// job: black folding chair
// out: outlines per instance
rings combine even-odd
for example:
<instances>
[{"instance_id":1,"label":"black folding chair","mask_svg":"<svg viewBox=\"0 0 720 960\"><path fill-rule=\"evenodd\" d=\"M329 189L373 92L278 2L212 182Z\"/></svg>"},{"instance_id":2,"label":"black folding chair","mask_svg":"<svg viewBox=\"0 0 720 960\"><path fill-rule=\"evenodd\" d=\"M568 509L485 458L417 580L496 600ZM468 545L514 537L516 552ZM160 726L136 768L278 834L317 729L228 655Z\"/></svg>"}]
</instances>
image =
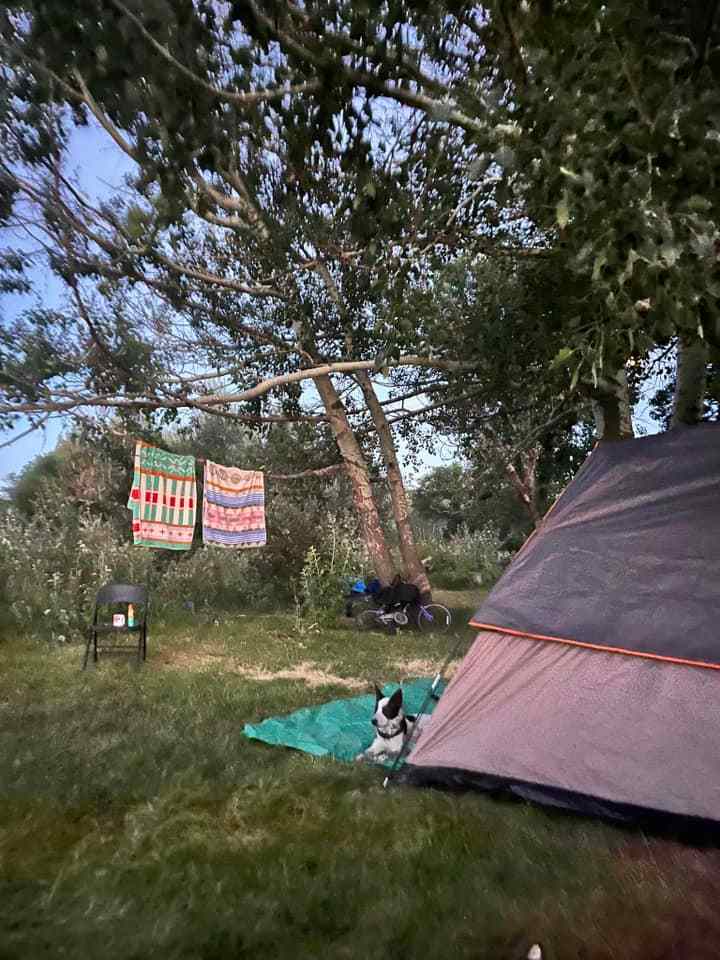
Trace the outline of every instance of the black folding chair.
<instances>
[{"instance_id":1,"label":"black folding chair","mask_svg":"<svg viewBox=\"0 0 720 960\"><path fill-rule=\"evenodd\" d=\"M104 586L97 592L92 623L88 630L88 636L83 664L83 671L87 667L90 651L92 646L94 663L98 661L98 637L105 635L111 638L111 643L103 643L100 649L104 651L123 652L134 652L136 648L138 663L146 659L147 641L148 592L145 586L113 583ZM112 622L113 608L122 607L125 621L123 626L114 626ZM116 637L137 635L137 649L134 644L112 642ZM135 607L134 623L130 626L127 621L129 603ZM101 622L100 617L103 612L110 618L109 622Z\"/></svg>"}]
</instances>

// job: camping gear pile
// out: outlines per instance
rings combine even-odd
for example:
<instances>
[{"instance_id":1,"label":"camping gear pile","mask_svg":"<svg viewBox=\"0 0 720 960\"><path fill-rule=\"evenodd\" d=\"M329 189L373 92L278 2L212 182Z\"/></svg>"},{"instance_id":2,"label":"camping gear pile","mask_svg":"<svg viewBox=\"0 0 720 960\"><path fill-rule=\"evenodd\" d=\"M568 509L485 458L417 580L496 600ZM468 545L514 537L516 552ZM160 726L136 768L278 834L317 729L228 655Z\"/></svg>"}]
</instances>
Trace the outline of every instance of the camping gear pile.
<instances>
[{"instance_id":1,"label":"camping gear pile","mask_svg":"<svg viewBox=\"0 0 720 960\"><path fill-rule=\"evenodd\" d=\"M420 601L420 591L416 586L403 580L399 574L392 581L387 587L382 587L379 580L374 579L366 586L364 581L360 579L354 581L346 598L345 614L348 618L353 617L357 612L356 608L358 604L365 606L370 603L377 607L381 607L387 613L394 611L401 611L408 607L417 606ZM403 619L398 619L398 625L407 625L409 618L403 613Z\"/></svg>"}]
</instances>

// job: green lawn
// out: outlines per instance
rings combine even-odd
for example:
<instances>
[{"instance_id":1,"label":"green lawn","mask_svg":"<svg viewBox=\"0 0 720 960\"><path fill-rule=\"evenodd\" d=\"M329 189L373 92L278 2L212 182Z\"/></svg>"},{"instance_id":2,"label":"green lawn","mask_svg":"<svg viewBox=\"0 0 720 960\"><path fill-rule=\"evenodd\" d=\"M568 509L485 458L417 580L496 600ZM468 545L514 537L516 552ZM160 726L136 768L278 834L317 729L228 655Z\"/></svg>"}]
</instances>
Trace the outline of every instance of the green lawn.
<instances>
[{"instance_id":1,"label":"green lawn","mask_svg":"<svg viewBox=\"0 0 720 960\"><path fill-rule=\"evenodd\" d=\"M461 797L400 788L383 791L379 770L326 761L248 741L241 734L243 723L357 691L358 686L428 673L447 651L448 642L405 633L393 638L340 628L317 634L298 633L291 615L239 617L219 624L198 621L152 627L147 664L139 670L117 656L83 675L78 646L52 651L16 640L0 643L0 960L32 960L36 957L225 960L231 958L369 957L514 960L515 944L543 940L551 958L708 959L719 955L718 856L589 821L475 795Z\"/></svg>"}]
</instances>

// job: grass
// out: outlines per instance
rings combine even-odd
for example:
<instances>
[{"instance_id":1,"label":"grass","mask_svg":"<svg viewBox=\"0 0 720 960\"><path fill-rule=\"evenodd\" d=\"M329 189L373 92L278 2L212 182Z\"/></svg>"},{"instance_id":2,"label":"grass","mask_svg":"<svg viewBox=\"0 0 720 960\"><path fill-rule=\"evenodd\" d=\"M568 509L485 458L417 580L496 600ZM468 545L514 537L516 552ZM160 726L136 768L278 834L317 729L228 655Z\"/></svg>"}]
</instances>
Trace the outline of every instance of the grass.
<instances>
[{"instance_id":1,"label":"grass","mask_svg":"<svg viewBox=\"0 0 720 960\"><path fill-rule=\"evenodd\" d=\"M188 620L153 627L144 668L115 657L83 675L78 647L51 650L13 639L0 646L0 960L46 958L225 960L229 958L361 958L383 954L402 958L515 960L517 944L543 940L550 959L661 958L717 956L718 856L590 821L476 795L458 796L399 788L383 792L379 770L321 760L243 739L242 724L352 692L346 684L408 677L443 659L449 641L413 635L358 634L343 628L305 635L288 615L238 617L218 624Z\"/></svg>"}]
</instances>

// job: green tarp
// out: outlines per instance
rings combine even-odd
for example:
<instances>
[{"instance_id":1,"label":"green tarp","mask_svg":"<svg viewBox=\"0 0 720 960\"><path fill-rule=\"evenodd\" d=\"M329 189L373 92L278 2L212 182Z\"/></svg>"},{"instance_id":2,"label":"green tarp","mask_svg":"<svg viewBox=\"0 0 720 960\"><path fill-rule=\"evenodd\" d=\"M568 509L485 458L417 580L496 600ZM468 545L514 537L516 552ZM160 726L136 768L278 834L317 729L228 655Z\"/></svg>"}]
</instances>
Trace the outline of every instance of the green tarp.
<instances>
[{"instance_id":1,"label":"green tarp","mask_svg":"<svg viewBox=\"0 0 720 960\"><path fill-rule=\"evenodd\" d=\"M369 746L373 739L373 728L370 723L375 703L374 694L369 694L352 698L332 701L316 707L303 708L285 716L269 718L258 724L246 724L243 731L245 736L273 745L287 746L318 756L330 756L338 760L352 762L358 754ZM421 679L403 685L404 708L406 713L413 714L419 711L432 683L432 679ZM383 689L388 696L397 688L397 684L387 684ZM436 701L430 699L426 712L431 713ZM440 693L443 687L439 685L436 692Z\"/></svg>"}]
</instances>

